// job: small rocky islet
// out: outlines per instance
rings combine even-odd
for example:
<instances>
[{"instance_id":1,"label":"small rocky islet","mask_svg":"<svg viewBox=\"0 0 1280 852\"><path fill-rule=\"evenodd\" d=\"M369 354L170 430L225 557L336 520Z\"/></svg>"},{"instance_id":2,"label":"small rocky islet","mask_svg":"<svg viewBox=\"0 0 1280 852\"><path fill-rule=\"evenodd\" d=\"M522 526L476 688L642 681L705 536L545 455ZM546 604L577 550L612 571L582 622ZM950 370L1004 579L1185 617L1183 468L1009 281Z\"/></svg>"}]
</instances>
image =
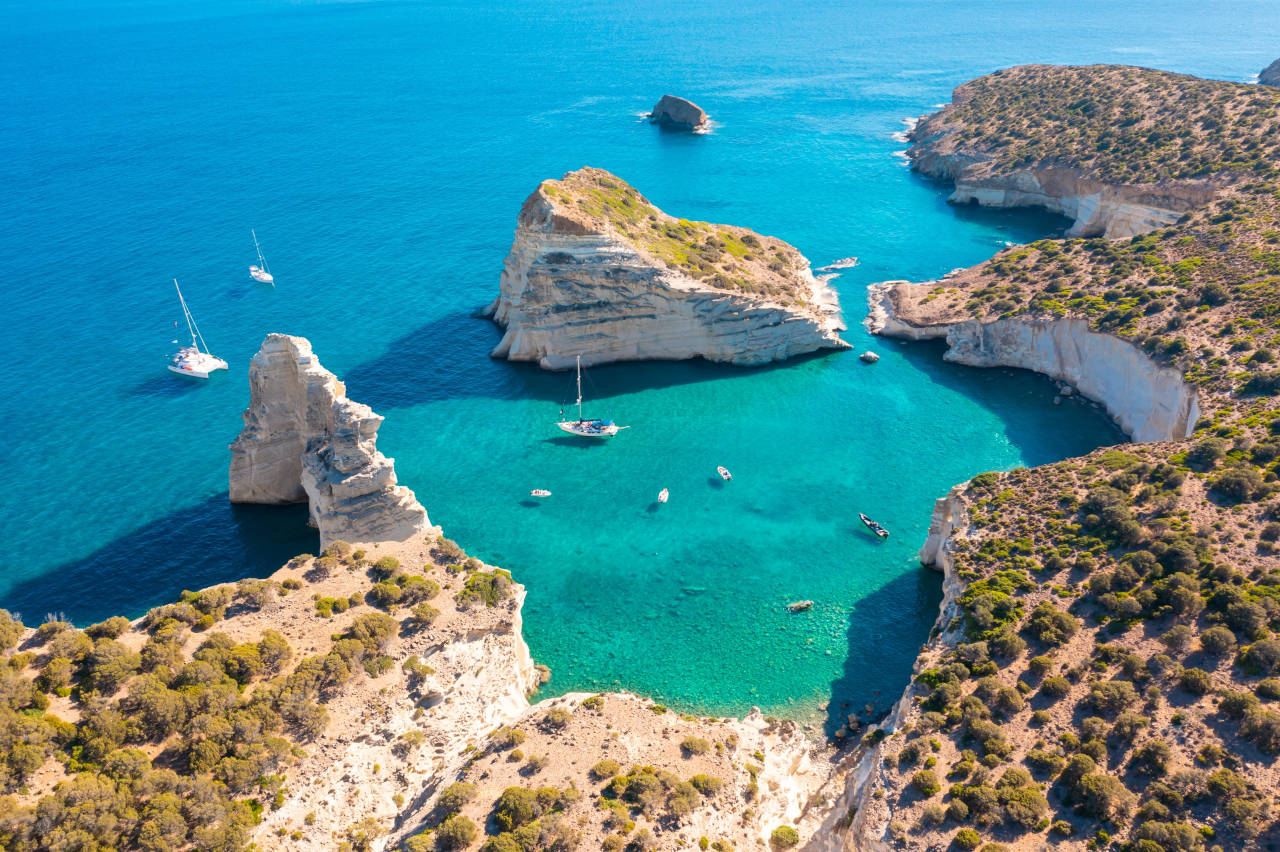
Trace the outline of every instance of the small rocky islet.
<instances>
[{"instance_id":1,"label":"small rocky islet","mask_svg":"<svg viewBox=\"0 0 1280 852\"><path fill-rule=\"evenodd\" d=\"M941 849L1137 848L1143 852L1266 848L1277 841L1280 735L1280 560L1280 340L1280 91L1130 68L1029 66L992 75L958 88L953 105L916 126L911 157L918 172L954 182L956 202L1049 207L1076 219L1069 237L1009 248L985 263L935 282L885 282L872 287L872 329L887 336L945 338L954 361L1030 367L1069 382L1110 410L1138 441L1035 469L978 475L939 500L920 560L943 571L944 598L938 622L895 709L836 755L809 742L794 724L750 715L742 720L698 719L626 694L564 696L530 707L527 696L544 678L521 638L522 587L446 538L375 447L380 416L351 399L300 338L271 334L250 366L251 402L231 455L231 499L242 502L308 502L325 550L296 557L271 577L192 592L136 621L113 618L83 630L54 620L34 630L0 614L5 699L0 702L0 836L6 849L444 849L692 848ZM637 357L735 358L702 302L750 317L766 309L791 329L742 363L838 345L838 312L809 284L808 265L793 247L739 228L673 220L608 172L583 170L543 184L525 204L493 316L508 328L501 353L558 368L574 336L538 315L543 308L575 309L538 290L561 275L580 295L621 274L629 296L656 298L696 344L684 348L606 301L583 320L628 333L625 348L596 350L594 363Z\"/></svg>"}]
</instances>

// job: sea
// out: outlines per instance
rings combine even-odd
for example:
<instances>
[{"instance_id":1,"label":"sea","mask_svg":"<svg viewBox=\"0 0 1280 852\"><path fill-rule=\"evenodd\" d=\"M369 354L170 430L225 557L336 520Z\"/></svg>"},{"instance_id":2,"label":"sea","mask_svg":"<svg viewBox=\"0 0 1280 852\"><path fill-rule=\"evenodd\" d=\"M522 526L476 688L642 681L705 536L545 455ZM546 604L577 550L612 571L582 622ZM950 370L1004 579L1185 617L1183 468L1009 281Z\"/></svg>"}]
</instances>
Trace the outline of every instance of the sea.
<instances>
[{"instance_id":1,"label":"sea","mask_svg":"<svg viewBox=\"0 0 1280 852\"><path fill-rule=\"evenodd\" d=\"M290 556L319 547L303 507L230 507L227 498L228 451L248 400L248 361L269 331L303 335L355 398L385 416L378 444L448 537L528 587L523 629L535 659L553 672L541 695L625 688L689 713L738 714L755 707L833 731L851 709L889 707L938 613L940 576L917 561L935 499L976 473L1051 462L1125 439L1100 410L1073 399L1055 406L1053 384L1034 374L948 365L940 345L881 341L862 330L867 283L888 279L931 280L1011 245L1061 233L1067 223L1048 214L949 207L946 190L906 169L903 130L973 76L1020 63L1128 63L1245 82L1275 57L1280 8L1273 0L1238 0L1209 16L1202 2L1113 0L883 0L876 2L493 0L489 2L218 0L41 0L0 4L0 413L0 604L34 624L53 616L84 625L116 613L135 616L190 589L270 573ZM589 164L615 172L672 215L750 227L795 244L817 267L856 255L836 279L854 349L754 369L695 362L616 364L586 373L586 410L631 427L604 444L566 439L553 424L572 392L572 376L489 359L501 332L476 313L494 298L520 204L540 181ZM178 280L208 345L231 369L200 382L166 372L166 356L187 336L172 279ZM705 136L665 132L642 117L665 92L694 99L715 122ZM262 243L276 286L251 281L252 227ZM893 532L880 541L857 521L863 511ZM815 601L803 614L785 611L796 600ZM883 356L871 366L856 357L868 348Z\"/></svg>"}]
</instances>

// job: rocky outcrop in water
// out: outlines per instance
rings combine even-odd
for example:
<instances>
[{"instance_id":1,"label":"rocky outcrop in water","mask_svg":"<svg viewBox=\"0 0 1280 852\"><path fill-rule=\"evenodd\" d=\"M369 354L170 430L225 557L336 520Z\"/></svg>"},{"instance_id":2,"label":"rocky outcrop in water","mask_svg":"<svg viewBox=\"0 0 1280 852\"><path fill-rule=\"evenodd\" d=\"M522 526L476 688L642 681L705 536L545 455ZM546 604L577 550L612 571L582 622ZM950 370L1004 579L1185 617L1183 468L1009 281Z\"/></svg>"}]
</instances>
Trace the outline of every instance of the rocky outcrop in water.
<instances>
[{"instance_id":1,"label":"rocky outcrop in water","mask_svg":"<svg viewBox=\"0 0 1280 852\"><path fill-rule=\"evenodd\" d=\"M491 355L518 361L536 361L545 369L570 369L579 355L584 365L630 360L702 358L742 365L762 364L825 348L848 348L837 334L843 329L836 292L811 274L808 261L787 243L742 228L677 219L662 212L624 182L601 169L582 169L556 181L545 181L522 205L514 241L501 275L500 294L488 311L507 331Z\"/></svg>"},{"instance_id":2,"label":"rocky outcrop in water","mask_svg":"<svg viewBox=\"0 0 1280 852\"><path fill-rule=\"evenodd\" d=\"M430 526L426 512L408 488L397 484L393 462L376 449L376 432L383 419L367 406L347 399L344 384L318 363L306 338L270 333L250 364L250 403L243 416L244 427L232 446L228 493L233 503L285 504L307 501L323 545L335 540L355 542L405 540Z\"/></svg>"},{"instance_id":3,"label":"rocky outcrop in water","mask_svg":"<svg viewBox=\"0 0 1280 852\"><path fill-rule=\"evenodd\" d=\"M702 132L708 129L709 121L707 113L689 100L668 94L663 96L650 113L650 121L670 128Z\"/></svg>"},{"instance_id":4,"label":"rocky outcrop in water","mask_svg":"<svg viewBox=\"0 0 1280 852\"><path fill-rule=\"evenodd\" d=\"M1280 86L1280 59L1277 59L1264 69L1259 75L1259 83L1263 85L1276 86Z\"/></svg>"},{"instance_id":5,"label":"rocky outcrop in water","mask_svg":"<svg viewBox=\"0 0 1280 852\"><path fill-rule=\"evenodd\" d=\"M949 345L945 360L980 367L1012 367L1028 369L1068 383L1085 396L1102 404L1122 429L1136 441L1181 440L1191 435L1200 414L1198 393L1193 386L1184 382L1180 370L1159 365L1136 346L1112 335L1090 331L1087 319L1014 317L989 321L934 322L929 318L925 301L931 286L900 281L875 283L869 287L870 314L866 327L875 334L914 340L945 339Z\"/></svg>"}]
</instances>

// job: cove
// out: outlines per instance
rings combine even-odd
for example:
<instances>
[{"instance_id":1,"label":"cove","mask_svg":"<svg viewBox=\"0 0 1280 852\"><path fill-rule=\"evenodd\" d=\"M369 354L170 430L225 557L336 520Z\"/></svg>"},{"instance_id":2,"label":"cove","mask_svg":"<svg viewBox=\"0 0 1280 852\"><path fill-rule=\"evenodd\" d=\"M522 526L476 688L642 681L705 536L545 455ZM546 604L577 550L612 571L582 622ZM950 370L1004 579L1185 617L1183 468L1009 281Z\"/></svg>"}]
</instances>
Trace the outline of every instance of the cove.
<instances>
[{"instance_id":1,"label":"cove","mask_svg":"<svg viewBox=\"0 0 1280 852\"><path fill-rule=\"evenodd\" d=\"M23 273L8 280L0 389L7 413L0 495L0 602L35 622L54 612L84 624L114 613L136 615L188 588L267 573L292 552L315 549L314 536L291 521L251 523L225 506L227 451L248 398L247 361L269 331L303 334L356 398L387 417L379 443L438 524L475 555L512 570L529 588L524 627L534 654L555 672L548 691L623 686L688 709L737 713L752 705L809 719L834 691L857 707L895 695L935 613L938 579L915 564L933 499L978 471L1046 462L1122 439L1092 407L1052 406L1050 385L1035 376L944 365L936 350L869 339L860 329L866 283L889 278L927 279L1062 228L1053 217L950 209L943 190L910 176L893 134L968 78L1017 61L1127 61L1233 80L1266 64L1269 3L1239 3L1232 17L1205 22L1194 5L1159 16L1091 2L1069 11L1042 1L957 7L907 0L849 10L771 3L595 4L588 16L565 4L508 0L477 9L428 3L279 3L268 0L54 3L0 11L0 68L30 82L0 91L0 262ZM837 279L853 345L885 355L873 368L838 353L750 371L693 363L616 366L590 373L590 410L634 426L610 445L588 449L551 441L567 378L487 359L499 332L471 314L493 298L520 203L540 180L589 164L611 169L673 215L741 225L788 240L819 265L857 254L862 264ZM197 387L163 371L179 311L168 279L177 276L211 347L232 369ZM669 88L709 110L714 132L698 138L665 133L637 119ZM248 280L254 226L277 276L275 289ZM894 531L888 543L867 539L855 519L861 509ZM811 612L789 617L781 606L798 598L818 601ZM522 505L534 486L555 492L543 506ZM93 369L69 369L69 353L93 353ZM713 480L718 463L736 475L723 489ZM659 488L671 488L671 503L649 511ZM1064 21L1052 34L1041 23L1049 13Z\"/></svg>"}]
</instances>

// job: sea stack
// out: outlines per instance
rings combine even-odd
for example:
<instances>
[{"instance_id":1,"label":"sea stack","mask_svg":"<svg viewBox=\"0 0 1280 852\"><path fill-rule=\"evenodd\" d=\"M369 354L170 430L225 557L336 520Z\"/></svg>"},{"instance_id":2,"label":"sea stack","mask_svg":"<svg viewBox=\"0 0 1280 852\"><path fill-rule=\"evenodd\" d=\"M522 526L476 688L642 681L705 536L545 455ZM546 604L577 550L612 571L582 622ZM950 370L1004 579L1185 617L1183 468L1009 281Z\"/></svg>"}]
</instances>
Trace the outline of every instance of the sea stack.
<instances>
[{"instance_id":1,"label":"sea stack","mask_svg":"<svg viewBox=\"0 0 1280 852\"><path fill-rule=\"evenodd\" d=\"M244 427L232 446L228 493L232 503L284 504L308 501L311 519L319 530L323 547L335 540L368 542L406 539L430 527L426 513L410 489L397 484L393 461L376 450L376 433L383 419L366 405L348 400L343 383L320 365L305 338L273 333L268 335L249 367L251 401L243 416Z\"/></svg>"},{"instance_id":2,"label":"sea stack","mask_svg":"<svg viewBox=\"0 0 1280 852\"><path fill-rule=\"evenodd\" d=\"M538 362L544 369L568 369L580 355L584 366L627 360L676 360L696 357L740 365L758 365L825 348L849 348L837 335L843 329L836 291L814 277L805 258L788 243L741 228L673 218L657 208L627 183L603 169L585 168L542 183L521 206L514 242L501 275L500 294L488 311L506 331L492 357Z\"/></svg>"},{"instance_id":3,"label":"sea stack","mask_svg":"<svg viewBox=\"0 0 1280 852\"><path fill-rule=\"evenodd\" d=\"M668 94L663 96L650 113L650 121L674 129L687 130L695 132L703 132L709 128L709 120L705 111L689 100Z\"/></svg>"},{"instance_id":4,"label":"sea stack","mask_svg":"<svg viewBox=\"0 0 1280 852\"><path fill-rule=\"evenodd\" d=\"M1259 84L1280 87L1280 59L1277 59L1261 72L1259 76Z\"/></svg>"}]
</instances>

